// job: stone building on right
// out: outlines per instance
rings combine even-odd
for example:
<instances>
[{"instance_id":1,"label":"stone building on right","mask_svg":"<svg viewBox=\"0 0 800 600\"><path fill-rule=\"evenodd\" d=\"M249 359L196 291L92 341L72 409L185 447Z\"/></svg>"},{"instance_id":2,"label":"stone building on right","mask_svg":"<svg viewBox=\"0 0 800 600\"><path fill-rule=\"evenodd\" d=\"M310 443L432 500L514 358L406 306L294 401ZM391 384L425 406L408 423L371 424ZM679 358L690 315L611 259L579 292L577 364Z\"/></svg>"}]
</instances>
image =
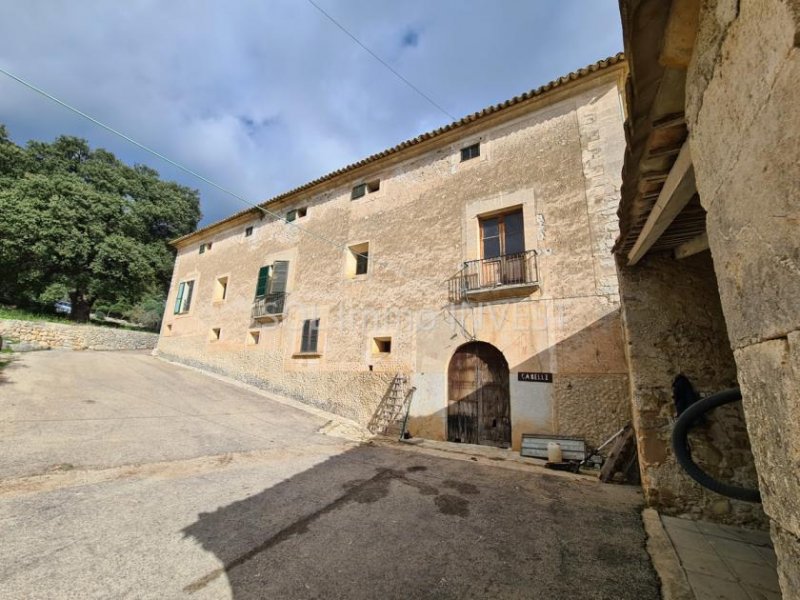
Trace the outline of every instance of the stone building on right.
<instances>
[{"instance_id":1,"label":"stone building on right","mask_svg":"<svg viewBox=\"0 0 800 600\"><path fill-rule=\"evenodd\" d=\"M630 73L625 89L628 109L627 142L620 207L620 236L615 246L631 379L632 408L644 489L648 503L665 512L738 523L768 521L778 559L778 570L784 598L800 598L800 100L800 0L620 0L625 47ZM695 458L727 480L760 488L764 506L729 500L697 486L677 467L668 442L674 416L672 381L681 374L689 378L702 396L739 384L743 397L742 408L730 404L703 426Z\"/></svg>"}]
</instances>

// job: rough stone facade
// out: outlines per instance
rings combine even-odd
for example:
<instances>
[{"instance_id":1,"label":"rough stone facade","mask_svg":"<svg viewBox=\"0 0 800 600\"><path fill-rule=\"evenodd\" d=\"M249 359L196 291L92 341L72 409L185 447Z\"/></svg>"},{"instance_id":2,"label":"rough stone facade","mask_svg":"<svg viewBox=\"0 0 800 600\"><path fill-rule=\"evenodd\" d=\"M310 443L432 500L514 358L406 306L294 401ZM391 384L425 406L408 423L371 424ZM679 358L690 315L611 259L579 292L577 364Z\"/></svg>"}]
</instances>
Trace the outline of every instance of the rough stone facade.
<instances>
[{"instance_id":1,"label":"rough stone facade","mask_svg":"<svg viewBox=\"0 0 800 600\"><path fill-rule=\"evenodd\" d=\"M736 366L727 336L710 253L704 252L679 261L668 253L650 255L634 267L620 266L620 283L631 373L631 391L643 489L648 503L664 513L738 524L765 525L766 519L759 505L725 498L695 483L676 462L671 449L670 439L676 414L672 393L672 380L681 372L691 380L697 392L703 397L737 385ZM743 415L738 405L727 405L708 415L706 424L696 427L691 438L693 456L704 469L720 480L734 482L745 487L757 487L758 482Z\"/></svg>"},{"instance_id":2,"label":"rough stone facade","mask_svg":"<svg viewBox=\"0 0 800 600\"><path fill-rule=\"evenodd\" d=\"M700 13L700 26L687 79L687 118L698 189L707 217L708 236L716 270L723 309L743 391L745 413L759 475L765 510L771 520L784 598L800 598L800 374L800 167L800 102L796 99L800 72L800 2L794 0L704 1Z\"/></svg>"},{"instance_id":3,"label":"rough stone facade","mask_svg":"<svg viewBox=\"0 0 800 600\"><path fill-rule=\"evenodd\" d=\"M86 325L52 323L48 322L0 319L0 336L22 343L33 349L106 350L132 350L155 349L159 336L153 333Z\"/></svg>"},{"instance_id":4,"label":"rough stone facade","mask_svg":"<svg viewBox=\"0 0 800 600\"><path fill-rule=\"evenodd\" d=\"M415 388L409 427L413 436L447 438L448 366L458 347L474 339L494 345L509 363L513 447L518 448L522 432L583 435L592 443L602 442L631 418L615 264L609 251L617 234L616 216L624 142L621 85L625 66L621 62L523 103L477 119L473 123L333 179L301 189L267 206L281 215L300 207L308 209L295 230L272 217L242 214L179 242L176 265L158 349L160 355L217 371L303 400L368 424L395 374L406 374ZM525 250L537 250L538 285L519 296L451 303L448 280L468 261L480 258L479 217L515 208L523 210ZM265 325L249 318L260 266L289 260L286 306L281 319ZM319 352L312 356L299 354L303 319L320 318ZM369 242L369 272L365 275L349 277L347 246ZM173 312L179 282L195 281L191 308L184 315ZM553 372L553 384L518 381L518 372ZM380 179L380 190L351 200L353 185ZM375 337L391 337L391 352L380 355L372 351ZM480 157L461 163L460 149L480 142ZM217 280L227 278L226 298L214 301Z\"/></svg>"}]
</instances>

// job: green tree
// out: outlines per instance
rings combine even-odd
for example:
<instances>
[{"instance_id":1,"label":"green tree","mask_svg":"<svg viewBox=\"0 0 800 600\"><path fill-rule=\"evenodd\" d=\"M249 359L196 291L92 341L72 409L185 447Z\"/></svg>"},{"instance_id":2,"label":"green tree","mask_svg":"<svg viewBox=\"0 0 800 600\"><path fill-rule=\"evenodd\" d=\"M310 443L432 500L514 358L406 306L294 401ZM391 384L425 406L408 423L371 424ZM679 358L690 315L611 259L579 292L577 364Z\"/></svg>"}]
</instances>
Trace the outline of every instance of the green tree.
<instances>
[{"instance_id":1,"label":"green tree","mask_svg":"<svg viewBox=\"0 0 800 600\"><path fill-rule=\"evenodd\" d=\"M101 149L92 151L84 139L62 136L50 144L32 141L24 148L16 147L0 127L0 297L18 303L50 303L68 296L72 303L72 319L86 322L95 303L133 306L148 298L163 296L168 289L174 256L169 240L194 230L200 217L198 192L172 182L162 181L155 170L139 165L130 168L109 152Z\"/></svg>"}]
</instances>

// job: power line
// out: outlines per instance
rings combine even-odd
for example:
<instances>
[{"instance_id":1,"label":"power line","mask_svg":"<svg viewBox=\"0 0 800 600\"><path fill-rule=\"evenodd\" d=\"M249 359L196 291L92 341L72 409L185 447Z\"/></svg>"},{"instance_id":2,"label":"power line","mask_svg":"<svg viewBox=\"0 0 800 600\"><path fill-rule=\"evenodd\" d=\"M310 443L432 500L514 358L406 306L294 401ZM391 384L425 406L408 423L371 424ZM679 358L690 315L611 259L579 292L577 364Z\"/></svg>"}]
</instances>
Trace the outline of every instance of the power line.
<instances>
[{"instance_id":1,"label":"power line","mask_svg":"<svg viewBox=\"0 0 800 600\"><path fill-rule=\"evenodd\" d=\"M0 67L0 73L5 75L37 93L127 141L132 144L206 183L228 195L285 223L306 234L326 242L339 249L350 249L345 245L337 242L307 229L281 215L267 209L263 206L252 202L186 166L173 160L161 153L143 144L114 128L102 122L77 108L56 97L35 85ZM372 259L372 264L382 264L383 262ZM361 256L366 259L366 255L353 252L357 256Z\"/></svg>"},{"instance_id":2,"label":"power line","mask_svg":"<svg viewBox=\"0 0 800 600\"><path fill-rule=\"evenodd\" d=\"M406 78L363 43L353 34L321 7L313 0L306 0L315 8L357 44L385 67L399 79L425 99L433 106L453 121L457 119L425 93Z\"/></svg>"}]
</instances>

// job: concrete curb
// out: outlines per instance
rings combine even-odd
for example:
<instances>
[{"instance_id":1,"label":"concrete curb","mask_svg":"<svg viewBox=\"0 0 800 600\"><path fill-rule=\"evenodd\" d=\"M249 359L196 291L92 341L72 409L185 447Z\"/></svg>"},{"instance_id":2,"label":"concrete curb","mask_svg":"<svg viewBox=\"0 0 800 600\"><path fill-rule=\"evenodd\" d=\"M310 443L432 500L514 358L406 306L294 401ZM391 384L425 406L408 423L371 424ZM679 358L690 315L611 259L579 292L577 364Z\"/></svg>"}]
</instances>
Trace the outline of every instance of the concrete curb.
<instances>
[{"instance_id":1,"label":"concrete curb","mask_svg":"<svg viewBox=\"0 0 800 600\"><path fill-rule=\"evenodd\" d=\"M661 592L663 600L695 600L695 595L689 583L685 573L681 565L680 560L665 529L657 511L651 508L645 508L642 512L642 519L647 537L646 547L652 562L661 582Z\"/></svg>"}]
</instances>

